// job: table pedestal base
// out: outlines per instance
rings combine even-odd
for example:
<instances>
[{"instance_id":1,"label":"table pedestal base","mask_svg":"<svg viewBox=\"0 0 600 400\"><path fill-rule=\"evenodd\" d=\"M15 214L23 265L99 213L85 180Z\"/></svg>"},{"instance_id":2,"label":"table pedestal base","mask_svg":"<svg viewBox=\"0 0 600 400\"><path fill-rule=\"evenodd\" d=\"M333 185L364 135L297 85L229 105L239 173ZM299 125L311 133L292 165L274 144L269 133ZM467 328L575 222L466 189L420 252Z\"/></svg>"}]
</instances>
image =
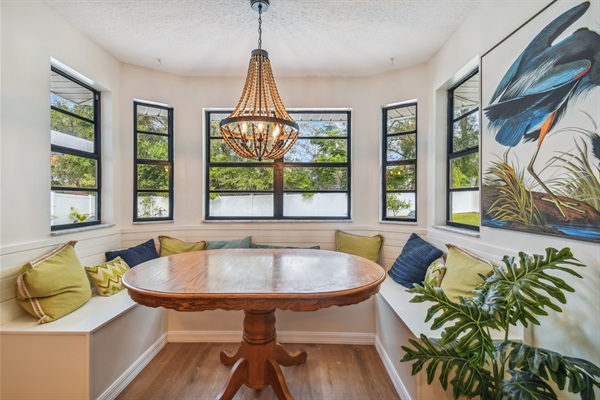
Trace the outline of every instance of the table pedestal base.
<instances>
[{"instance_id":1,"label":"table pedestal base","mask_svg":"<svg viewBox=\"0 0 600 400\"><path fill-rule=\"evenodd\" d=\"M254 389L261 389L271 385L279 400L293 400L285 381L280 365L289 366L300 364L306 361L307 355L306 351L300 351L293 354L288 353L286 349L276 341L275 316L275 310L263 311L245 310L243 339L240 346L233 356L223 351L220 355L221 362L228 366L233 366L225 386L217 398L221 400L231 400L243 384Z\"/></svg>"}]
</instances>

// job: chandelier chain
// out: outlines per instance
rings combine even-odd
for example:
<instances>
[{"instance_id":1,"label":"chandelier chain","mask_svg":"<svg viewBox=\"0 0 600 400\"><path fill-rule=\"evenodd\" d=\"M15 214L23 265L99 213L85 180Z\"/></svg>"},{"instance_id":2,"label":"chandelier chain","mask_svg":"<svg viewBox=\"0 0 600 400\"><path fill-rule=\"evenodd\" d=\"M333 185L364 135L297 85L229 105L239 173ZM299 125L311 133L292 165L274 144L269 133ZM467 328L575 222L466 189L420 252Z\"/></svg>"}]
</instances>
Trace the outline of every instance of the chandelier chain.
<instances>
[{"instance_id":1,"label":"chandelier chain","mask_svg":"<svg viewBox=\"0 0 600 400\"><path fill-rule=\"evenodd\" d=\"M262 37L261 39L262 33L262 26L261 28L262 22L262 4L259 4L258 6L259 18L258 20L259 24L258 31L259 35L258 44L258 48L261 49L262 43Z\"/></svg>"}]
</instances>

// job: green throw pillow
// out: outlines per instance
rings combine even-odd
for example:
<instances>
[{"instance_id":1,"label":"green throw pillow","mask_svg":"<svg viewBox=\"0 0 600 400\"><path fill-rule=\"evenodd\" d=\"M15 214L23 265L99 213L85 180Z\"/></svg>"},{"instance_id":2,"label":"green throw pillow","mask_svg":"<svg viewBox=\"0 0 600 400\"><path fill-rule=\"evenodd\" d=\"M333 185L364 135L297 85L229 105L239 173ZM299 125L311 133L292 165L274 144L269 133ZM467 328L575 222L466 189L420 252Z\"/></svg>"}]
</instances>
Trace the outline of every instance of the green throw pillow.
<instances>
[{"instance_id":1,"label":"green throw pillow","mask_svg":"<svg viewBox=\"0 0 600 400\"><path fill-rule=\"evenodd\" d=\"M206 249L210 250L215 249L220 249L243 248L250 248L251 236L246 237L238 240L220 241L208 241Z\"/></svg>"},{"instance_id":2,"label":"green throw pillow","mask_svg":"<svg viewBox=\"0 0 600 400\"><path fill-rule=\"evenodd\" d=\"M28 263L23 266L17 279L17 302L28 312L39 319L38 323L44 323L53 321L72 312L88 301L92 295L90 283L74 249L75 240L61 246L53 251L38 259Z\"/></svg>"},{"instance_id":3,"label":"green throw pillow","mask_svg":"<svg viewBox=\"0 0 600 400\"><path fill-rule=\"evenodd\" d=\"M122 281L122 276L130 269L126 262L121 257L117 257L115 260L108 261L96 266L86 266L85 269L98 290L98 294L102 296L110 296L118 292L124 288Z\"/></svg>"},{"instance_id":4,"label":"green throw pillow","mask_svg":"<svg viewBox=\"0 0 600 400\"><path fill-rule=\"evenodd\" d=\"M427 270L425 275L424 282L432 286L437 286L439 287L445 274L446 269L443 257L440 257L432 262L429 266Z\"/></svg>"},{"instance_id":5,"label":"green throw pillow","mask_svg":"<svg viewBox=\"0 0 600 400\"><path fill-rule=\"evenodd\" d=\"M376 235L372 237L368 237L351 234L338 230L336 233L336 250L342 252L359 256L366 258L374 262L378 262L379 256L383 241L383 237L380 235Z\"/></svg>"},{"instance_id":6,"label":"green throw pillow","mask_svg":"<svg viewBox=\"0 0 600 400\"><path fill-rule=\"evenodd\" d=\"M484 280L478 275L489 276L493 271L493 265L488 261L466 250L453 245L446 245L449 250L446 261L446 271L440 286L451 301L458 302L459 296L468 297L473 297L475 294L471 292Z\"/></svg>"},{"instance_id":7,"label":"green throw pillow","mask_svg":"<svg viewBox=\"0 0 600 400\"><path fill-rule=\"evenodd\" d=\"M166 236L160 236L158 237L160 244L160 257L176 254L188 252L204 250L208 244L204 241L196 242L188 242L182 241L178 239Z\"/></svg>"}]
</instances>

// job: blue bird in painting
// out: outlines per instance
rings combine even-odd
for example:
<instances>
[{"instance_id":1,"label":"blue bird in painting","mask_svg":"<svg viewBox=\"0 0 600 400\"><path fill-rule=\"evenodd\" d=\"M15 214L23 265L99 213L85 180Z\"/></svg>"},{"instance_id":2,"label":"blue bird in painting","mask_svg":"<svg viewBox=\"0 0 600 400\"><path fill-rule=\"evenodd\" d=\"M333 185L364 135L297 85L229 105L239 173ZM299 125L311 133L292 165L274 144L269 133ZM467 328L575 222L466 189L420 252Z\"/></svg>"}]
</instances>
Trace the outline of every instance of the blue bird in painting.
<instances>
[{"instance_id":1,"label":"blue bird in painting","mask_svg":"<svg viewBox=\"0 0 600 400\"><path fill-rule=\"evenodd\" d=\"M527 169L550 197L545 199L555 204L565 219L564 207L583 212L575 207L575 203L571 203L557 198L534 171L533 166L545 137L562 118L570 106L600 84L600 34L587 28L580 28L556 44L552 44L563 32L584 14L590 6L590 2L586 1L568 10L548 24L529 44L508 70L493 93L489 104L484 110L486 116L492 129L497 130L495 140L502 145L513 147L518 145L522 140L526 142L537 141L537 147Z\"/></svg>"}]
</instances>

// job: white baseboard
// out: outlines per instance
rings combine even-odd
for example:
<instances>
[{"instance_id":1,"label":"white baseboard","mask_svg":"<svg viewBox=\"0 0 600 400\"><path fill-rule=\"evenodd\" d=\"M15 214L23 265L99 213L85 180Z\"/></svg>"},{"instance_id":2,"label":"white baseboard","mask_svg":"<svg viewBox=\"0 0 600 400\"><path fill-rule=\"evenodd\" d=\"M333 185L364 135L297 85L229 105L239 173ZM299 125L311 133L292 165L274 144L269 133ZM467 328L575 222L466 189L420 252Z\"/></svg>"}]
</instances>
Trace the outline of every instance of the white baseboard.
<instances>
[{"instance_id":1,"label":"white baseboard","mask_svg":"<svg viewBox=\"0 0 600 400\"><path fill-rule=\"evenodd\" d=\"M99 396L97 400L114 400L148 364L167 343L167 333L165 333L140 357L104 392Z\"/></svg>"},{"instance_id":2,"label":"white baseboard","mask_svg":"<svg viewBox=\"0 0 600 400\"><path fill-rule=\"evenodd\" d=\"M379 354L381 359L392 382L400 398L406 400L412 400L401 379L393 365L391 360L377 336L375 336L375 345L376 349Z\"/></svg>"},{"instance_id":3,"label":"white baseboard","mask_svg":"<svg viewBox=\"0 0 600 400\"><path fill-rule=\"evenodd\" d=\"M330 344L344 344L373 345L375 342L375 335L371 333L326 332L277 331L277 340L283 343L307 343ZM242 331L168 331L168 342L200 342L223 343L233 343L241 341L242 335Z\"/></svg>"}]
</instances>

